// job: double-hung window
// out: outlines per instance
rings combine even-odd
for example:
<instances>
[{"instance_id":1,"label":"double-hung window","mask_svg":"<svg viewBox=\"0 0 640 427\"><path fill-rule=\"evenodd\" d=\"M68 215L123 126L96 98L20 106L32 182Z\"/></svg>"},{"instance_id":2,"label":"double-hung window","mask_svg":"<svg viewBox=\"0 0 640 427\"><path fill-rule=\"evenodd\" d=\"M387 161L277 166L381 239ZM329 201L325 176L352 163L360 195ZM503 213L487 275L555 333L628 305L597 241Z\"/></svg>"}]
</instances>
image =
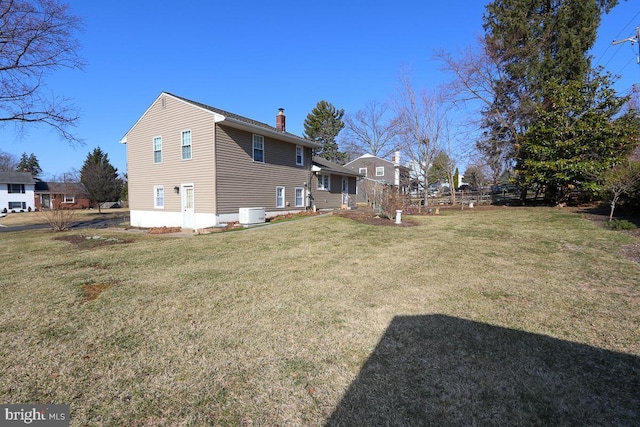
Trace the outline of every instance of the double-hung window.
<instances>
[{"instance_id":1,"label":"double-hung window","mask_svg":"<svg viewBox=\"0 0 640 427\"><path fill-rule=\"evenodd\" d=\"M377 167L376 168L376 176L384 176L384 166L379 166Z\"/></svg>"},{"instance_id":2,"label":"double-hung window","mask_svg":"<svg viewBox=\"0 0 640 427\"><path fill-rule=\"evenodd\" d=\"M181 137L182 155L182 160L188 160L192 158L192 147L191 130L182 131Z\"/></svg>"},{"instance_id":3,"label":"double-hung window","mask_svg":"<svg viewBox=\"0 0 640 427\"><path fill-rule=\"evenodd\" d=\"M160 136L158 137L154 137L153 141L154 163L161 163L162 161L162 137Z\"/></svg>"},{"instance_id":4,"label":"double-hung window","mask_svg":"<svg viewBox=\"0 0 640 427\"><path fill-rule=\"evenodd\" d=\"M285 206L285 187L281 186L277 186L279 187L276 187L276 208L284 208Z\"/></svg>"},{"instance_id":5,"label":"double-hung window","mask_svg":"<svg viewBox=\"0 0 640 427\"><path fill-rule=\"evenodd\" d=\"M319 174L318 177L318 190L330 190L330 175L326 174Z\"/></svg>"},{"instance_id":6,"label":"double-hung window","mask_svg":"<svg viewBox=\"0 0 640 427\"><path fill-rule=\"evenodd\" d=\"M154 186L154 208L160 208L160 209L164 208L164 186Z\"/></svg>"},{"instance_id":7,"label":"double-hung window","mask_svg":"<svg viewBox=\"0 0 640 427\"><path fill-rule=\"evenodd\" d=\"M263 136L253 134L252 140L253 158L254 162L264 163L264 140Z\"/></svg>"},{"instance_id":8,"label":"double-hung window","mask_svg":"<svg viewBox=\"0 0 640 427\"><path fill-rule=\"evenodd\" d=\"M298 207L304 207L304 188L302 187L296 187L295 190L295 206Z\"/></svg>"},{"instance_id":9,"label":"double-hung window","mask_svg":"<svg viewBox=\"0 0 640 427\"><path fill-rule=\"evenodd\" d=\"M71 204L75 203L75 197L76 196L72 195L65 194L63 197L63 202L61 203L71 203Z\"/></svg>"},{"instance_id":10,"label":"double-hung window","mask_svg":"<svg viewBox=\"0 0 640 427\"><path fill-rule=\"evenodd\" d=\"M304 166L304 150L302 146L296 146L296 165L300 166Z\"/></svg>"},{"instance_id":11,"label":"double-hung window","mask_svg":"<svg viewBox=\"0 0 640 427\"><path fill-rule=\"evenodd\" d=\"M18 194L21 193L25 193L25 185L23 184L8 184L8 193Z\"/></svg>"},{"instance_id":12,"label":"double-hung window","mask_svg":"<svg viewBox=\"0 0 640 427\"><path fill-rule=\"evenodd\" d=\"M8 202L8 205L9 209L26 209L26 202Z\"/></svg>"}]
</instances>

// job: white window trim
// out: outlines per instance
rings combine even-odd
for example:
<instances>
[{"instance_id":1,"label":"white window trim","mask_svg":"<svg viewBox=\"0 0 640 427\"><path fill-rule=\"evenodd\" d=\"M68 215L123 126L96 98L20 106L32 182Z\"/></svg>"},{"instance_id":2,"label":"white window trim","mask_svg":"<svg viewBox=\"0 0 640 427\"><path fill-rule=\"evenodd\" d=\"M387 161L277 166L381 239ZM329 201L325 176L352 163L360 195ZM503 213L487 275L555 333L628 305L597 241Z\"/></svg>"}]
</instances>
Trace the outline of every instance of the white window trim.
<instances>
[{"instance_id":1,"label":"white window trim","mask_svg":"<svg viewBox=\"0 0 640 427\"><path fill-rule=\"evenodd\" d=\"M162 150L162 136L157 136L153 138L153 160L154 164L157 164L162 163L163 159ZM155 155L156 151L160 153L160 160L156 162L156 157ZM159 139L159 150L156 150L156 141L158 141Z\"/></svg>"},{"instance_id":2,"label":"white window trim","mask_svg":"<svg viewBox=\"0 0 640 427\"><path fill-rule=\"evenodd\" d=\"M295 206L298 207L304 207L304 202L305 196L304 191L304 187L295 187L294 194L295 202ZM298 192L300 192L300 203L298 203Z\"/></svg>"},{"instance_id":3,"label":"white window trim","mask_svg":"<svg viewBox=\"0 0 640 427\"><path fill-rule=\"evenodd\" d=\"M285 206L285 187L283 186L276 186L276 208L284 208ZM279 194L281 190L281 194L282 196L280 201Z\"/></svg>"},{"instance_id":4,"label":"white window trim","mask_svg":"<svg viewBox=\"0 0 640 427\"><path fill-rule=\"evenodd\" d=\"M299 166L304 166L304 148L301 146L297 145L295 148L296 152L296 165ZM298 161L298 157L300 157L300 161ZM300 151L300 156L298 156L298 154Z\"/></svg>"},{"instance_id":5,"label":"white window trim","mask_svg":"<svg viewBox=\"0 0 640 427\"><path fill-rule=\"evenodd\" d=\"M154 208L159 209L164 209L164 205L166 194L164 190L164 186L162 185L157 185L159 186L154 186L154 191L153 195L154 203ZM158 205L158 190L162 189L162 205Z\"/></svg>"},{"instance_id":6,"label":"white window trim","mask_svg":"<svg viewBox=\"0 0 640 427\"><path fill-rule=\"evenodd\" d=\"M384 170L384 166L379 166L377 167L376 168L376 177L383 176L385 176ZM381 174L380 172L381 170Z\"/></svg>"},{"instance_id":7,"label":"white window trim","mask_svg":"<svg viewBox=\"0 0 640 427\"><path fill-rule=\"evenodd\" d=\"M187 129L182 131L181 132L181 160L191 160L193 157L193 135L191 129ZM187 146L189 146L189 157L187 158L184 157L183 148ZM187 132L189 135L189 145L185 145L184 142L184 136Z\"/></svg>"},{"instance_id":8,"label":"white window trim","mask_svg":"<svg viewBox=\"0 0 640 427\"><path fill-rule=\"evenodd\" d=\"M265 148L264 137L261 135L253 134L252 137L252 158L254 162L259 163L265 163ZM261 150L262 152L262 160L256 160L256 156L255 153L256 149ZM261 148L256 148L256 142L260 142L261 144Z\"/></svg>"},{"instance_id":9,"label":"white window trim","mask_svg":"<svg viewBox=\"0 0 640 427\"><path fill-rule=\"evenodd\" d=\"M318 182L317 189L321 191L330 191L331 183L330 174L318 174L317 177L318 178ZM324 184L324 180L326 178L327 183L326 187Z\"/></svg>"},{"instance_id":10,"label":"white window trim","mask_svg":"<svg viewBox=\"0 0 640 427\"><path fill-rule=\"evenodd\" d=\"M359 168L358 174L359 172L359 174L364 176L365 178L367 175L367 168Z\"/></svg>"},{"instance_id":11,"label":"white window trim","mask_svg":"<svg viewBox=\"0 0 640 427\"><path fill-rule=\"evenodd\" d=\"M71 195L65 195L67 194L63 195L63 199L62 203L72 204L75 203L75 196Z\"/></svg>"}]
</instances>

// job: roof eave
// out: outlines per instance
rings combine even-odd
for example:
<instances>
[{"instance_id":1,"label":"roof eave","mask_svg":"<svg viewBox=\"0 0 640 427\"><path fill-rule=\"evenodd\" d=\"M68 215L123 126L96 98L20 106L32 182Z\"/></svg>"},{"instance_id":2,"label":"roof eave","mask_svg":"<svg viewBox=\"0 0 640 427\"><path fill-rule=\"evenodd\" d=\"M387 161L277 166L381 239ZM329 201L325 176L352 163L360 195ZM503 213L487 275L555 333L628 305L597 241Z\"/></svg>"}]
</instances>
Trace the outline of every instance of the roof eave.
<instances>
[{"instance_id":1,"label":"roof eave","mask_svg":"<svg viewBox=\"0 0 640 427\"><path fill-rule=\"evenodd\" d=\"M264 135L268 135L274 138L313 149L317 149L322 148L320 144L311 141L292 134L269 129L264 127L255 125L241 121L232 118L219 115L216 115L216 123L221 123L235 128L252 132Z\"/></svg>"}]
</instances>

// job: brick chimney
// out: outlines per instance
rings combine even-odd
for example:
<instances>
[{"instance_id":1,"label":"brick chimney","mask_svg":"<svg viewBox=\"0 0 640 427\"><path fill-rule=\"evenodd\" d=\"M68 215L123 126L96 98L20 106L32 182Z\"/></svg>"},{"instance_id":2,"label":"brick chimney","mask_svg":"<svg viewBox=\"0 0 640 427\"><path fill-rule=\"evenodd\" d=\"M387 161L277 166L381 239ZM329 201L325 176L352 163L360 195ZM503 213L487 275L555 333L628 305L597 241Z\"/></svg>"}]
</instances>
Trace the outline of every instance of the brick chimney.
<instances>
[{"instance_id":1,"label":"brick chimney","mask_svg":"<svg viewBox=\"0 0 640 427\"><path fill-rule=\"evenodd\" d=\"M286 130L286 118L284 114L284 108L278 108L278 113L276 117L276 130L281 132L285 132Z\"/></svg>"}]
</instances>

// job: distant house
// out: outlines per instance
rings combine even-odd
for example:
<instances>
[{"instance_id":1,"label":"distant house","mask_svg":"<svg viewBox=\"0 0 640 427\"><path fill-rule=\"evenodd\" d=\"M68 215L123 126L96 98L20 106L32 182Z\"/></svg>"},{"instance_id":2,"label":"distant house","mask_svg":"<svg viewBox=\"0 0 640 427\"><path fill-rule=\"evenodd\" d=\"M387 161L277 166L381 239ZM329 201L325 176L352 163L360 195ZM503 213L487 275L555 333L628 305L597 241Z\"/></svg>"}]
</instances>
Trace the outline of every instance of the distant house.
<instances>
[{"instance_id":1,"label":"distant house","mask_svg":"<svg viewBox=\"0 0 640 427\"><path fill-rule=\"evenodd\" d=\"M276 127L193 101L163 91L119 142L127 145L128 190L131 225L141 227L176 226L194 229L204 228L240 220L240 209L264 208L266 218L282 214L303 211L317 204L319 208L341 208L343 200L355 195L355 175L347 170L320 165L313 169L312 151L321 147L317 143L286 132L284 110L280 109L275 118ZM341 180L344 175L348 181L344 188ZM342 194L342 188L349 192L345 199Z\"/></svg>"},{"instance_id":2,"label":"distant house","mask_svg":"<svg viewBox=\"0 0 640 427\"><path fill-rule=\"evenodd\" d=\"M82 183L76 182L47 182L41 181L35 183L35 206L39 209L59 209L63 208L68 209L88 208L90 204L86 190Z\"/></svg>"},{"instance_id":3,"label":"distant house","mask_svg":"<svg viewBox=\"0 0 640 427\"><path fill-rule=\"evenodd\" d=\"M34 192L35 182L30 172L18 172L6 171L0 173L0 212L13 212L30 211L35 209L34 200Z\"/></svg>"},{"instance_id":4,"label":"distant house","mask_svg":"<svg viewBox=\"0 0 640 427\"><path fill-rule=\"evenodd\" d=\"M382 188L391 188L399 194L405 195L409 193L409 186L410 182L409 171L406 167L400 165L400 152L395 152L393 162L370 154L366 154L344 165L344 167L358 173L362 178L358 180L356 202L359 203L369 203L373 192Z\"/></svg>"}]
</instances>

